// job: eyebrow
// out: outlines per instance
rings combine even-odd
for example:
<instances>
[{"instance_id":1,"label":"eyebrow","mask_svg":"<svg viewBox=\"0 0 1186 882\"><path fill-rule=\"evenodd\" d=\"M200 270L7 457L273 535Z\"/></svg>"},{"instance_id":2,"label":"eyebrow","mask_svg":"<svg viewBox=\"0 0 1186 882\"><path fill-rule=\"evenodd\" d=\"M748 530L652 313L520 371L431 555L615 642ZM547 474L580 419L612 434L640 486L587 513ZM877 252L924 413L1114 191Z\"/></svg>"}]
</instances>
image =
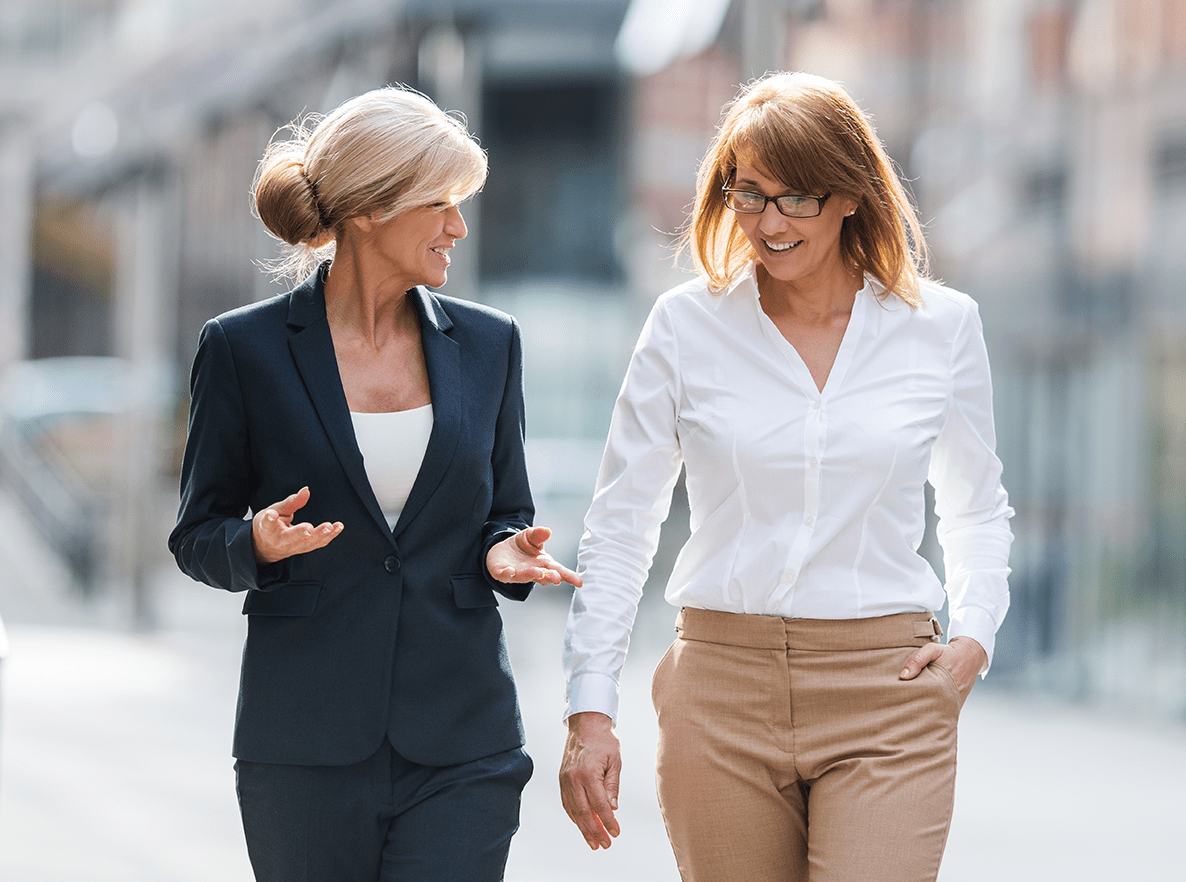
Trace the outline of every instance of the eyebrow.
<instances>
[{"instance_id":1,"label":"eyebrow","mask_svg":"<svg viewBox=\"0 0 1186 882\"><path fill-rule=\"evenodd\" d=\"M741 184L760 192L765 195L758 181L746 178L740 178L733 181L733 188L737 188ZM793 188L782 184L781 191L776 196L768 198L780 198L783 196L798 196L807 195L806 193L797 191Z\"/></svg>"}]
</instances>

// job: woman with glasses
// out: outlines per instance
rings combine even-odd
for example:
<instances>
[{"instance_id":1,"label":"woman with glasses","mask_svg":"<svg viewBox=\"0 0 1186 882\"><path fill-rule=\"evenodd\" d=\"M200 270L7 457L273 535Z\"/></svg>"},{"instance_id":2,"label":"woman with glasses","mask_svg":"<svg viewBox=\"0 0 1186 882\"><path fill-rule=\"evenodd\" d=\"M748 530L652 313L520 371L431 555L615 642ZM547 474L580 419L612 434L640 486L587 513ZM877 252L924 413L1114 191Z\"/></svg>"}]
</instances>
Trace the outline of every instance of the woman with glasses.
<instances>
[{"instance_id":1,"label":"woman with glasses","mask_svg":"<svg viewBox=\"0 0 1186 882\"><path fill-rule=\"evenodd\" d=\"M868 120L841 86L816 76L780 73L753 82L733 101L700 169L697 198L685 236L700 276L660 297L642 331L618 399L577 565L584 584L574 594L565 645L569 736L560 777L564 806L591 848L609 847L615 835L620 756L616 735L617 685L637 604L681 465L685 469L692 531L670 575L665 597L677 608L676 639L654 673L653 696L659 727L657 794L684 882L919 882L936 879L952 812L958 715L977 675L987 672L1008 599L1009 508L996 455L988 362L976 305L969 297L925 279L924 245L915 212ZM925 524L924 482L933 483L946 571L945 586L918 552ZM947 643L934 616L946 594L950 617Z\"/></svg>"}]
</instances>

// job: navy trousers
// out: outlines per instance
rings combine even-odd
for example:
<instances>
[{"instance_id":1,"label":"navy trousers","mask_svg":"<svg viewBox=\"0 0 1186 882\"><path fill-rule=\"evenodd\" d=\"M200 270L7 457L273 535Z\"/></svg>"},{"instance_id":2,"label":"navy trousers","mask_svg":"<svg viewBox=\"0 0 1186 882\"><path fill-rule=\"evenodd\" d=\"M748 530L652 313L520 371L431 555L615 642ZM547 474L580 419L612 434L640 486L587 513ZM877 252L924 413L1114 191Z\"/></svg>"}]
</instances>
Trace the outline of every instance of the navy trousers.
<instances>
[{"instance_id":1,"label":"navy trousers","mask_svg":"<svg viewBox=\"0 0 1186 882\"><path fill-rule=\"evenodd\" d=\"M444 767L423 766L404 759L386 741L376 754L362 763L343 767L282 765L239 761L235 764L238 794L248 851L257 882L501 882L512 837L519 827L520 794L532 774L532 761L521 748L459 765Z\"/></svg>"}]
</instances>

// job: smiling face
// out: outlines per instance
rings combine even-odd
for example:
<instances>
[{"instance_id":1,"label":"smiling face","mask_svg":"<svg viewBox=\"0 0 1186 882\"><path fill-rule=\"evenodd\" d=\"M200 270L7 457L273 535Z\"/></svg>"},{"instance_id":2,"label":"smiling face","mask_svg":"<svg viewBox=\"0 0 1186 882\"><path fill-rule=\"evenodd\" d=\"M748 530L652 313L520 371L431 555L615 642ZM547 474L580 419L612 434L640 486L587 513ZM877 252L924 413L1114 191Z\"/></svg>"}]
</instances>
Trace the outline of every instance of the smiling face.
<instances>
[{"instance_id":1,"label":"smiling face","mask_svg":"<svg viewBox=\"0 0 1186 882\"><path fill-rule=\"evenodd\" d=\"M438 289L447 282L447 269L450 264L449 252L456 242L467 235L467 229L458 204L450 199L410 209L386 221L371 223L368 238L373 255L383 266L384 275L397 280L404 291L419 284Z\"/></svg>"},{"instance_id":2,"label":"smiling face","mask_svg":"<svg viewBox=\"0 0 1186 882\"><path fill-rule=\"evenodd\" d=\"M735 221L750 243L767 275L777 285L787 285L790 289L806 292L829 285L833 280L851 275L841 255L840 236L844 218L857 207L853 200L833 194L824 203L819 216L808 218L790 218L781 214L772 200L761 214L734 214ZM755 164L739 156L736 171L728 185L732 188L752 191L772 198L793 193L785 185L771 178ZM826 193L799 193L822 198Z\"/></svg>"}]
</instances>

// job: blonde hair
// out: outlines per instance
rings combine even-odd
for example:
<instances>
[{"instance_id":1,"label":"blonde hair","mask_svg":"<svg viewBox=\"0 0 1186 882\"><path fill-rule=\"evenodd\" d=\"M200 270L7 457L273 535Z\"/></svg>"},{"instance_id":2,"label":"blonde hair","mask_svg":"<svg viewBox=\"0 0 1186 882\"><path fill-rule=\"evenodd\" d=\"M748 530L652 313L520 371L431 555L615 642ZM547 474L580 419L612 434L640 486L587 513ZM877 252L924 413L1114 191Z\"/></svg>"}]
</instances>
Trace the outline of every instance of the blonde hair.
<instances>
[{"instance_id":1,"label":"blonde hair","mask_svg":"<svg viewBox=\"0 0 1186 882\"><path fill-rule=\"evenodd\" d=\"M445 113L425 96L405 86L388 86L352 98L324 117L307 116L278 131L288 137L271 141L260 163L252 187L255 212L272 235L293 247L288 255L270 267L282 277L300 277L332 254L340 225L349 218L372 215L383 222L409 209L439 201L459 202L481 189L487 174L487 157L465 126L464 118Z\"/></svg>"},{"instance_id":2,"label":"blonde hair","mask_svg":"<svg viewBox=\"0 0 1186 882\"><path fill-rule=\"evenodd\" d=\"M696 266L714 291L725 289L741 267L757 256L724 202L722 190L733 180L739 159L754 165L795 192L805 194L831 194L855 201L856 213L845 218L841 233L841 256L855 274L871 276L915 309L921 304L920 281L927 273L927 251L915 209L870 121L839 83L807 73L770 73L744 87L729 105L724 119L699 169L695 204L679 245L691 249Z\"/></svg>"}]
</instances>

